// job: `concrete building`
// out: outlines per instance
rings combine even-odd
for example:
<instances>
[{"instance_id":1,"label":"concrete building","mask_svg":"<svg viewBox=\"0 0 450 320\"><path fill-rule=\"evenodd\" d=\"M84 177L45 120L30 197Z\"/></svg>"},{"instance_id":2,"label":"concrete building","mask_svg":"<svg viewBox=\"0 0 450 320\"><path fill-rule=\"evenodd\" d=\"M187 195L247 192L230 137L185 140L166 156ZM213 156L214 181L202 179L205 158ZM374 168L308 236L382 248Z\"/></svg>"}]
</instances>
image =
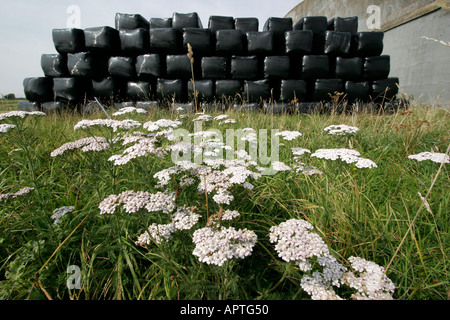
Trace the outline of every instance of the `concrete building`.
<instances>
[{"instance_id":1,"label":"concrete building","mask_svg":"<svg viewBox=\"0 0 450 320\"><path fill-rule=\"evenodd\" d=\"M450 106L450 1L417 0L305 0L289 12L285 17L292 17L295 23L302 17L310 16L343 17L357 16L359 20L359 31L385 31L384 50L383 54L391 55L391 76L400 78L401 91L417 101L438 106Z\"/></svg>"}]
</instances>

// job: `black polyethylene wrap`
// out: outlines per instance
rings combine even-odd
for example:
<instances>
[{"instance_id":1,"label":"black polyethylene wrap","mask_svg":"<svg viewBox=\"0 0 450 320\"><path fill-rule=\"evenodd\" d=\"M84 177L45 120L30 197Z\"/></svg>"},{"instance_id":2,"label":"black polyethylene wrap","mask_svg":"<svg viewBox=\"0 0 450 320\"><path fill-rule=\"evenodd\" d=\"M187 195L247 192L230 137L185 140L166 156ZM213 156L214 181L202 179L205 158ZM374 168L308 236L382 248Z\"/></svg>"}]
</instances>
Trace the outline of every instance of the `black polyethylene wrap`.
<instances>
[{"instance_id":1,"label":"black polyethylene wrap","mask_svg":"<svg viewBox=\"0 0 450 320\"><path fill-rule=\"evenodd\" d=\"M212 34L214 34L219 30L224 30L235 29L234 19L233 17L223 16L211 16L209 20L208 27L211 31Z\"/></svg>"},{"instance_id":2,"label":"black polyethylene wrap","mask_svg":"<svg viewBox=\"0 0 450 320\"><path fill-rule=\"evenodd\" d=\"M258 62L258 56L233 56L231 59L231 78L235 80L255 80L259 77Z\"/></svg>"},{"instance_id":3,"label":"black polyethylene wrap","mask_svg":"<svg viewBox=\"0 0 450 320\"><path fill-rule=\"evenodd\" d=\"M290 75L290 58L287 56L269 56L264 59L264 77L268 79L288 79Z\"/></svg>"},{"instance_id":4,"label":"black polyethylene wrap","mask_svg":"<svg viewBox=\"0 0 450 320\"><path fill-rule=\"evenodd\" d=\"M183 31L183 48L186 53L188 52L188 44L190 44L193 50L194 56L206 56L211 55L212 51L211 31L209 29L191 28L185 28Z\"/></svg>"},{"instance_id":5,"label":"black polyethylene wrap","mask_svg":"<svg viewBox=\"0 0 450 320\"><path fill-rule=\"evenodd\" d=\"M128 98L133 100L136 101L146 101L151 99L152 92L151 87L151 82L141 81L133 82L135 81L131 81L127 83L127 89L126 94Z\"/></svg>"},{"instance_id":6,"label":"black polyethylene wrap","mask_svg":"<svg viewBox=\"0 0 450 320\"><path fill-rule=\"evenodd\" d=\"M245 33L250 31L255 32L259 31L259 20L256 18L236 18L235 21L235 29L241 30L241 31Z\"/></svg>"},{"instance_id":7,"label":"black polyethylene wrap","mask_svg":"<svg viewBox=\"0 0 450 320\"><path fill-rule=\"evenodd\" d=\"M378 56L382 54L384 47L384 32L377 32L373 31L371 32L359 32L354 38L356 50L356 55L363 57Z\"/></svg>"},{"instance_id":8,"label":"black polyethylene wrap","mask_svg":"<svg viewBox=\"0 0 450 320\"><path fill-rule=\"evenodd\" d=\"M387 78L389 79L377 80L372 82L371 94L374 99L378 101L387 100L391 100L395 98L399 91L399 79L397 78Z\"/></svg>"},{"instance_id":9,"label":"black polyethylene wrap","mask_svg":"<svg viewBox=\"0 0 450 320\"><path fill-rule=\"evenodd\" d=\"M122 54L126 56L135 56L143 54L148 53L150 49L150 42L149 31L142 28L132 30L121 30L119 34L120 37L121 49Z\"/></svg>"},{"instance_id":10,"label":"black polyethylene wrap","mask_svg":"<svg viewBox=\"0 0 450 320\"><path fill-rule=\"evenodd\" d=\"M379 56L369 57L365 58L364 66L363 79L371 81L376 80L382 80L388 78L390 73L390 55L383 55Z\"/></svg>"},{"instance_id":11,"label":"black polyethylene wrap","mask_svg":"<svg viewBox=\"0 0 450 320\"><path fill-rule=\"evenodd\" d=\"M151 53L168 54L177 54L181 52L182 46L182 35L179 30L172 28L158 28L150 30L150 47Z\"/></svg>"},{"instance_id":12,"label":"black polyethylene wrap","mask_svg":"<svg viewBox=\"0 0 450 320\"><path fill-rule=\"evenodd\" d=\"M166 72L167 78L172 79L181 79L188 80L192 78L192 71L191 64L190 60L187 55L168 55L166 58L166 65L167 67Z\"/></svg>"},{"instance_id":13,"label":"black polyethylene wrap","mask_svg":"<svg viewBox=\"0 0 450 320\"><path fill-rule=\"evenodd\" d=\"M270 84L268 80L259 80L255 81L245 81L244 84L244 99L251 103L254 102L254 103L267 100L271 98L271 89Z\"/></svg>"},{"instance_id":14,"label":"black polyethylene wrap","mask_svg":"<svg viewBox=\"0 0 450 320\"><path fill-rule=\"evenodd\" d=\"M313 32L310 30L292 30L294 31L289 31L285 33L286 54L293 54L304 55L311 54L313 45Z\"/></svg>"},{"instance_id":15,"label":"black polyethylene wrap","mask_svg":"<svg viewBox=\"0 0 450 320\"><path fill-rule=\"evenodd\" d=\"M84 100L87 88L84 80L79 78L72 77L70 78L53 78L54 85L55 99L57 101L80 102Z\"/></svg>"},{"instance_id":16,"label":"black polyethylene wrap","mask_svg":"<svg viewBox=\"0 0 450 320\"><path fill-rule=\"evenodd\" d=\"M302 74L302 79L311 79L328 78L330 74L330 70L329 57L325 55L307 55L303 57Z\"/></svg>"},{"instance_id":17,"label":"black polyethylene wrap","mask_svg":"<svg viewBox=\"0 0 450 320\"><path fill-rule=\"evenodd\" d=\"M41 57L41 67L45 76L50 77L68 77L69 73L67 66L67 55L59 54L43 54Z\"/></svg>"},{"instance_id":18,"label":"black polyethylene wrap","mask_svg":"<svg viewBox=\"0 0 450 320\"><path fill-rule=\"evenodd\" d=\"M359 81L362 79L363 63L362 59L358 57L350 58L336 57L335 77L340 79L352 81Z\"/></svg>"},{"instance_id":19,"label":"black polyethylene wrap","mask_svg":"<svg viewBox=\"0 0 450 320\"><path fill-rule=\"evenodd\" d=\"M172 17L172 27L176 29L181 30L185 28L203 28L202 22L201 21L197 13L193 12L194 13L174 13Z\"/></svg>"},{"instance_id":20,"label":"black polyethylene wrap","mask_svg":"<svg viewBox=\"0 0 450 320\"><path fill-rule=\"evenodd\" d=\"M351 47L351 33L345 32L331 31L327 31L325 35L325 44L324 53L326 54L338 56L345 56L349 55Z\"/></svg>"},{"instance_id":21,"label":"black polyethylene wrap","mask_svg":"<svg viewBox=\"0 0 450 320\"><path fill-rule=\"evenodd\" d=\"M150 21L150 27L151 29L162 28L172 28L172 18L151 18Z\"/></svg>"},{"instance_id":22,"label":"black polyethylene wrap","mask_svg":"<svg viewBox=\"0 0 450 320\"><path fill-rule=\"evenodd\" d=\"M132 14L116 13L115 22L115 28L118 30L134 30L139 28L143 28L147 30L149 29L149 23L144 17L139 14Z\"/></svg>"},{"instance_id":23,"label":"black polyethylene wrap","mask_svg":"<svg viewBox=\"0 0 450 320\"><path fill-rule=\"evenodd\" d=\"M347 81L345 84L346 96L348 100L352 102L355 101L368 101L370 97L370 93L371 87L369 82L359 82Z\"/></svg>"},{"instance_id":24,"label":"black polyethylene wrap","mask_svg":"<svg viewBox=\"0 0 450 320\"><path fill-rule=\"evenodd\" d=\"M32 78L27 78L23 80L24 91L26 99L32 102L47 102L53 100L53 82L52 78L44 77L30 77Z\"/></svg>"},{"instance_id":25,"label":"black polyethylene wrap","mask_svg":"<svg viewBox=\"0 0 450 320\"><path fill-rule=\"evenodd\" d=\"M307 96L307 85L305 81L301 80L282 80L281 85L280 100L284 102L291 102L296 100L303 101Z\"/></svg>"},{"instance_id":26,"label":"black polyethylene wrap","mask_svg":"<svg viewBox=\"0 0 450 320\"><path fill-rule=\"evenodd\" d=\"M272 54L273 50L273 31L263 31L261 32L246 32L247 46L247 51L249 55L268 55Z\"/></svg>"},{"instance_id":27,"label":"black polyethylene wrap","mask_svg":"<svg viewBox=\"0 0 450 320\"><path fill-rule=\"evenodd\" d=\"M115 29L108 26L98 27L88 28L84 30L85 40L85 46L88 51L107 53L111 54L120 51L120 42L119 31Z\"/></svg>"},{"instance_id":28,"label":"black polyethylene wrap","mask_svg":"<svg viewBox=\"0 0 450 320\"><path fill-rule=\"evenodd\" d=\"M116 77L132 80L136 78L136 74L135 61L133 58L127 57L111 57L109 60L108 70L111 76Z\"/></svg>"},{"instance_id":29,"label":"black polyethylene wrap","mask_svg":"<svg viewBox=\"0 0 450 320\"><path fill-rule=\"evenodd\" d=\"M55 48L58 52L62 54L67 53L74 53L81 52L85 51L85 37L83 29L69 28L64 29L53 29L52 33L53 41Z\"/></svg>"},{"instance_id":30,"label":"black polyethylene wrap","mask_svg":"<svg viewBox=\"0 0 450 320\"><path fill-rule=\"evenodd\" d=\"M177 102L184 102L186 98L186 94L187 88L186 84L183 80L179 79L173 80L162 79L158 79L157 84L157 95L158 99L163 100L167 99L167 100L171 101L173 100Z\"/></svg>"},{"instance_id":31,"label":"black polyethylene wrap","mask_svg":"<svg viewBox=\"0 0 450 320\"><path fill-rule=\"evenodd\" d=\"M328 23L328 29L340 32L348 32L352 34L352 35L356 35L358 31L358 18L359 17L356 16L352 17L345 17L347 18L338 17L331 19Z\"/></svg>"},{"instance_id":32,"label":"black polyethylene wrap","mask_svg":"<svg viewBox=\"0 0 450 320\"><path fill-rule=\"evenodd\" d=\"M214 98L215 91L214 86L214 81L212 80L197 80L199 81L195 81L195 89L198 93L198 97L199 101L212 101ZM189 99L192 100L194 99L194 85L190 80L187 84L188 94Z\"/></svg>"},{"instance_id":33,"label":"black polyethylene wrap","mask_svg":"<svg viewBox=\"0 0 450 320\"><path fill-rule=\"evenodd\" d=\"M227 56L236 55L242 55L246 52L244 50L245 34L240 30L218 30L215 35L216 42L215 45L215 53L218 55L223 55Z\"/></svg>"},{"instance_id":34,"label":"black polyethylene wrap","mask_svg":"<svg viewBox=\"0 0 450 320\"><path fill-rule=\"evenodd\" d=\"M328 101L332 100L332 96L335 96L337 92L338 93L342 93L345 91L344 88L344 82L340 79L318 79L315 83L315 91L314 96L316 100L321 101L323 100Z\"/></svg>"},{"instance_id":35,"label":"black polyethylene wrap","mask_svg":"<svg viewBox=\"0 0 450 320\"><path fill-rule=\"evenodd\" d=\"M137 77L142 78L147 78L160 77L163 75L162 71L163 71L161 55L157 54L148 54L146 55L142 55L137 57L136 62L136 69Z\"/></svg>"},{"instance_id":36,"label":"black polyethylene wrap","mask_svg":"<svg viewBox=\"0 0 450 320\"><path fill-rule=\"evenodd\" d=\"M241 81L237 80L217 80L215 83L215 95L217 99L228 98L234 98L238 95L242 94L243 90L243 86Z\"/></svg>"},{"instance_id":37,"label":"black polyethylene wrap","mask_svg":"<svg viewBox=\"0 0 450 320\"><path fill-rule=\"evenodd\" d=\"M228 79L229 70L229 59L224 57L203 57L201 62L202 74L202 79Z\"/></svg>"}]
</instances>

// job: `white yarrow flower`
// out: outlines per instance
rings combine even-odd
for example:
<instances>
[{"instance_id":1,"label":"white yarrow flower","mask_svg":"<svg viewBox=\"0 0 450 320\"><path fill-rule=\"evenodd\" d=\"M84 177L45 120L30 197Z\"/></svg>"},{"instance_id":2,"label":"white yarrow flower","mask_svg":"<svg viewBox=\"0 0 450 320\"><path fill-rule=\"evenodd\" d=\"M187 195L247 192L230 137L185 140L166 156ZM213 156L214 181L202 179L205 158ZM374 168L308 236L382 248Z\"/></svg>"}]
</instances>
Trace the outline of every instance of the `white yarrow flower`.
<instances>
[{"instance_id":1,"label":"white yarrow flower","mask_svg":"<svg viewBox=\"0 0 450 320\"><path fill-rule=\"evenodd\" d=\"M341 135L354 134L359 131L359 128L345 125L332 125L328 127L323 130L331 135Z\"/></svg>"},{"instance_id":2,"label":"white yarrow flower","mask_svg":"<svg viewBox=\"0 0 450 320\"><path fill-rule=\"evenodd\" d=\"M447 154L443 153L428 152L424 152L414 155L412 155L408 156L409 159L416 160L420 162L430 160L428 161L432 161L436 163L450 163L450 158Z\"/></svg>"}]
</instances>

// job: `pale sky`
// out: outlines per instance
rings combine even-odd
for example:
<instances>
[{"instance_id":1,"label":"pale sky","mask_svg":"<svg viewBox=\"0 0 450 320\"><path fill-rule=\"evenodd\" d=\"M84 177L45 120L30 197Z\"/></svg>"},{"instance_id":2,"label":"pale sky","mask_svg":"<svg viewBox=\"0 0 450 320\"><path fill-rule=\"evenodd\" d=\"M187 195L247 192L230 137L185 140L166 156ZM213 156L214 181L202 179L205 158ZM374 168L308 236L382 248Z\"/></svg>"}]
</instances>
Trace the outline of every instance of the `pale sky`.
<instances>
[{"instance_id":1,"label":"pale sky","mask_svg":"<svg viewBox=\"0 0 450 320\"><path fill-rule=\"evenodd\" d=\"M41 54L47 54L56 53L52 39L52 29L67 27L67 22L71 15L66 12L70 6L75 5L80 8L80 27L84 29L89 27L106 26L114 27L116 13L140 14L147 19L155 17L167 18L172 16L174 12L185 13L198 12L204 27L208 26L209 17L213 15L239 17L254 17L259 18L260 31L269 17L283 17L302 0L166 0L44 0L0 0L1 15L0 22L0 40L1 44L0 57L0 94L14 93L18 97L24 97L23 88L23 80L28 77L39 77L44 75L40 65Z\"/></svg>"}]
</instances>

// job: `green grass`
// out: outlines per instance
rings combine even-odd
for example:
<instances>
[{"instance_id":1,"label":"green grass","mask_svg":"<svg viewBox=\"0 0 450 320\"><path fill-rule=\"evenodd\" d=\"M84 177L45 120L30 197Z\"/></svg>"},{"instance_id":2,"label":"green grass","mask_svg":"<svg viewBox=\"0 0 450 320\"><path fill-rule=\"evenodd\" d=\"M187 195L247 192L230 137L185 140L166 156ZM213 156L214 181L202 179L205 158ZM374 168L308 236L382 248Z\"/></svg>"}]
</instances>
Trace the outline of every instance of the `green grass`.
<instances>
[{"instance_id":1,"label":"green grass","mask_svg":"<svg viewBox=\"0 0 450 320\"><path fill-rule=\"evenodd\" d=\"M73 152L53 159L49 154L61 145L87 136L85 132L73 130L74 125L83 119L107 118L101 113L83 117L77 114L51 115L38 119L25 119L22 137L14 130L0 136L0 194L15 192L24 187L35 187L35 192L23 197L5 201L0 206L0 299L197 299L236 299L240 300L267 299L310 299L300 286L301 272L294 268L283 278L288 265L278 258L268 237L270 227L292 218L306 220L312 224L340 262L348 266L347 259L352 256L361 257L387 268L386 275L397 285L393 298L401 300L443 300L449 298L448 266L449 244L449 167L427 161L421 163L408 159L408 155L427 151L446 152L450 141L448 110L413 105L410 110L387 114L325 115L321 114L270 116L259 113L226 112L239 123L224 128L240 128L298 130L304 135L295 141L284 141L280 151L280 161L293 166L291 147L302 147L314 151L323 148L351 148L377 163L378 169L355 169L353 165L310 158L306 155L303 161L325 172L320 176L308 176L286 171L259 179L252 191L236 193L232 207L244 216L235 223L236 227L249 228L258 234L258 242L250 257L219 267L202 264L191 254L193 249L189 233L180 233L165 245L140 248L133 243L151 218L143 213L129 215L121 212L111 216L100 216L98 205L105 197L126 190L155 192L154 173L173 165L170 161L152 158L139 159L121 167L115 167L107 160L113 151L98 153ZM359 127L360 131L353 137L335 137L324 134L322 129L333 124L345 124ZM69 276L66 269L72 265L80 266L82 290L68 290L66 283ZM190 191L180 194L180 201L197 206L206 214L205 198ZM141 123L162 118L175 119L175 114L159 109L146 115L130 115ZM55 208L75 205L75 210L56 227L50 217ZM14 103L1 103L0 112L15 110ZM424 196L428 194L429 210L423 208L418 192ZM184 127L193 130L192 114ZM208 209L212 212L219 209L210 203ZM204 124L204 129L211 128L214 124Z\"/></svg>"}]
</instances>

